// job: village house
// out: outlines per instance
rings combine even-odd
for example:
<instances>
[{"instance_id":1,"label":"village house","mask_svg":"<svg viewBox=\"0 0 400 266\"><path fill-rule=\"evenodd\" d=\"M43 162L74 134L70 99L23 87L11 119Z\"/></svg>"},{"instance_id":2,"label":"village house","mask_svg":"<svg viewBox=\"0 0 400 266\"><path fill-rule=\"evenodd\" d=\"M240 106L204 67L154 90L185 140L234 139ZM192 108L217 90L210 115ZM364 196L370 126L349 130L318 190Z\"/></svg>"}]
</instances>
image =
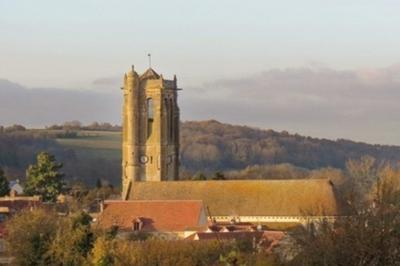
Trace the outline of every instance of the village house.
<instances>
[{"instance_id":1,"label":"village house","mask_svg":"<svg viewBox=\"0 0 400 266\"><path fill-rule=\"evenodd\" d=\"M183 239L191 241L206 241L210 240L223 241L236 241L247 240L256 248L262 249L269 252L286 234L281 231L273 231L267 230L267 226L259 224L232 221L218 223L211 218L207 218L205 209L202 201L183 200L141 201L132 201L108 200L103 203L101 212L96 219L95 225L107 230L116 230L118 236L124 238L130 238L135 235L139 240L141 236L151 236L164 239L173 240Z\"/></svg>"},{"instance_id":2,"label":"village house","mask_svg":"<svg viewBox=\"0 0 400 266\"><path fill-rule=\"evenodd\" d=\"M194 200L173 200L151 201L146 200L140 201L132 201L110 200L102 203L102 210L97 219L97 224L102 228L107 229L114 228L118 229L120 235L125 235L138 234L142 233L155 235L169 239L181 239L198 231L202 231L206 229L208 224L207 219L206 212L202 201Z\"/></svg>"}]
</instances>

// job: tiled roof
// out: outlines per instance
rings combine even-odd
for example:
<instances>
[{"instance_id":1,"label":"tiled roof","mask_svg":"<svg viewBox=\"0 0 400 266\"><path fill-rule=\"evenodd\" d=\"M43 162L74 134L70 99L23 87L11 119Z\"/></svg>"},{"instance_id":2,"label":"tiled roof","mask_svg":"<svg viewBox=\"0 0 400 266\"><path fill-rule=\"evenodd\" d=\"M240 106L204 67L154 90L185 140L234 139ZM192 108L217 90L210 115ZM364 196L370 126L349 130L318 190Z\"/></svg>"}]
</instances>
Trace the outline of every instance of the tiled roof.
<instances>
[{"instance_id":1,"label":"tiled roof","mask_svg":"<svg viewBox=\"0 0 400 266\"><path fill-rule=\"evenodd\" d=\"M205 226L207 222L203 205L201 201L195 200L184 201L179 200L146 201L104 201L104 209L99 218L99 225L103 228L109 228L115 225L124 230L132 230L134 221L139 218L143 223L142 231L166 231L171 232L184 231L186 228L191 227Z\"/></svg>"},{"instance_id":2,"label":"tiled roof","mask_svg":"<svg viewBox=\"0 0 400 266\"><path fill-rule=\"evenodd\" d=\"M130 199L135 200L202 200L209 209L212 216L290 216L313 215L337 215L339 212L337 203L332 184L328 179L309 179L305 180L253 180L233 181L229 180L217 181L175 181L153 182L136 182L132 187L130 194Z\"/></svg>"}]
</instances>

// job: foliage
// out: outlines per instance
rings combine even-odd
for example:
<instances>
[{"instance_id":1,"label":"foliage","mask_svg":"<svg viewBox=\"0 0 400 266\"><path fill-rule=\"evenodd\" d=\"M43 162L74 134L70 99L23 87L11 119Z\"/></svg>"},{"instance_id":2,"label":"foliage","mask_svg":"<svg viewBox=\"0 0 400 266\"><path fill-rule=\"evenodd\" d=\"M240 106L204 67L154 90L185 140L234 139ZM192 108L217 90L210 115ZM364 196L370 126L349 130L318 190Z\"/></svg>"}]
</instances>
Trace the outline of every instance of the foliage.
<instances>
[{"instance_id":1,"label":"foliage","mask_svg":"<svg viewBox=\"0 0 400 266\"><path fill-rule=\"evenodd\" d=\"M65 122L61 125L56 124L45 128L52 130L80 130L101 131L120 131L121 127L116 125L112 125L109 123L105 122L101 123L97 122L94 122L88 125L82 125L82 123L78 121L74 120L75 121L69 121Z\"/></svg>"},{"instance_id":2,"label":"foliage","mask_svg":"<svg viewBox=\"0 0 400 266\"><path fill-rule=\"evenodd\" d=\"M62 168L62 164L57 162L54 156L46 152L42 152L37 155L37 163L34 165L30 165L27 171L27 179L24 192L28 195L41 195L43 201L48 202L55 202L62 189L64 184L62 179L64 175L58 171Z\"/></svg>"},{"instance_id":3,"label":"foliage","mask_svg":"<svg viewBox=\"0 0 400 266\"><path fill-rule=\"evenodd\" d=\"M219 261L226 265L246 265L246 261L244 256L239 252L235 250L231 250L227 255L221 255Z\"/></svg>"},{"instance_id":4,"label":"foliage","mask_svg":"<svg viewBox=\"0 0 400 266\"><path fill-rule=\"evenodd\" d=\"M193 176L191 179L191 180L198 181L203 181L208 179L206 175L203 172L199 172L194 175Z\"/></svg>"},{"instance_id":5,"label":"foliage","mask_svg":"<svg viewBox=\"0 0 400 266\"><path fill-rule=\"evenodd\" d=\"M82 265L86 260L87 255L92 249L95 238L91 228L91 217L85 213L81 212L73 213L66 217L60 216L54 211L48 208L43 210L39 208L32 211L27 209L13 216L6 224L7 233L6 238L11 255L15 257L17 265Z\"/></svg>"},{"instance_id":6,"label":"foliage","mask_svg":"<svg viewBox=\"0 0 400 266\"><path fill-rule=\"evenodd\" d=\"M255 165L249 166L241 170L233 170L226 172L227 179L303 179L308 177L311 175L311 171L307 169L293 166L293 165L285 163L286 164L266 165Z\"/></svg>"},{"instance_id":7,"label":"foliage","mask_svg":"<svg viewBox=\"0 0 400 266\"><path fill-rule=\"evenodd\" d=\"M8 195L10 191L9 184L8 180L7 179L4 174L4 172L0 166L0 197L2 197Z\"/></svg>"},{"instance_id":8,"label":"foliage","mask_svg":"<svg viewBox=\"0 0 400 266\"><path fill-rule=\"evenodd\" d=\"M84 209L90 211L100 211L97 209L99 206L99 202L103 200L107 199L113 196L119 196L121 192L117 190L110 186L104 186L99 188L88 189L84 187L80 187L78 188L74 187L71 193L76 201L77 202L73 202L78 206L72 206L76 209Z\"/></svg>"},{"instance_id":9,"label":"foliage","mask_svg":"<svg viewBox=\"0 0 400 266\"><path fill-rule=\"evenodd\" d=\"M16 124L13 125L8 127L3 128L3 130L2 131L6 133L16 132L20 131L24 131L27 129L24 126Z\"/></svg>"},{"instance_id":10,"label":"foliage","mask_svg":"<svg viewBox=\"0 0 400 266\"><path fill-rule=\"evenodd\" d=\"M368 156L364 156L358 160L349 160L346 164L347 176L349 177L345 185L348 189L345 193L346 200L350 202L355 206L364 204L365 197L372 188L379 178L379 173L381 170L376 161L374 157Z\"/></svg>"},{"instance_id":11,"label":"foliage","mask_svg":"<svg viewBox=\"0 0 400 266\"><path fill-rule=\"evenodd\" d=\"M11 253L10 255L15 257L15 263L18 265L49 265L49 259L46 253L48 250L55 232L56 232L58 225L58 218L56 213L50 211L46 211L41 209L38 209L33 211L25 210L17 214L10 220L6 224L7 231L6 238L8 245L8 249Z\"/></svg>"},{"instance_id":12,"label":"foliage","mask_svg":"<svg viewBox=\"0 0 400 266\"><path fill-rule=\"evenodd\" d=\"M223 261L225 265L240 265L231 263L233 261L240 262L244 265L248 262L252 262L252 265L262 265L255 261L267 259L267 256L254 256L250 250L242 250L233 242L203 241L185 241L179 240L173 241L157 240L135 241L129 241L118 239L108 239L104 237L99 237L95 244L90 258L93 265L181 265L216 265ZM272 265L272 259L269 259L269 264L262 264L265 265Z\"/></svg>"},{"instance_id":13,"label":"foliage","mask_svg":"<svg viewBox=\"0 0 400 266\"><path fill-rule=\"evenodd\" d=\"M46 254L51 262L51 264L58 265L81 265L86 259L86 255L91 251L94 240L94 235L90 227L91 217L87 214L83 212L78 212L65 219L59 219L59 223L53 239Z\"/></svg>"},{"instance_id":14,"label":"foliage","mask_svg":"<svg viewBox=\"0 0 400 266\"><path fill-rule=\"evenodd\" d=\"M329 167L344 169L346 162L350 159L357 159L365 155L369 155L381 160L389 160L393 162L400 159L400 148L393 146L372 145L340 139L336 141L301 136L297 134L290 134L286 132L279 132L254 128L224 124L214 120L207 121L191 121L182 123L181 130L181 148L182 164L187 170L198 171L224 171L234 169L241 169L253 165L266 165L288 163L302 168L313 169Z\"/></svg>"},{"instance_id":15,"label":"foliage","mask_svg":"<svg viewBox=\"0 0 400 266\"><path fill-rule=\"evenodd\" d=\"M99 266L106 266L113 265L114 261L114 255L115 247L113 247L113 245L115 241L111 239L109 239L104 236L97 238L92 251L91 254L90 261L92 265ZM128 265L130 264L125 264Z\"/></svg>"},{"instance_id":16,"label":"foliage","mask_svg":"<svg viewBox=\"0 0 400 266\"><path fill-rule=\"evenodd\" d=\"M333 224L327 221L320 222L302 229L293 236L297 242L298 255L292 264L297 265L399 265L400 259L400 168L387 165L379 168L373 167L373 159L365 158L358 162L353 161L348 168L361 179L367 179L377 176L373 185L369 186L371 191L363 196L361 201L348 201L351 208L349 215L339 219ZM359 194L357 190L353 189L354 193Z\"/></svg>"},{"instance_id":17,"label":"foliage","mask_svg":"<svg viewBox=\"0 0 400 266\"><path fill-rule=\"evenodd\" d=\"M220 172L222 171L219 171L215 172L215 173L212 179L213 180L226 180L224 173Z\"/></svg>"}]
</instances>

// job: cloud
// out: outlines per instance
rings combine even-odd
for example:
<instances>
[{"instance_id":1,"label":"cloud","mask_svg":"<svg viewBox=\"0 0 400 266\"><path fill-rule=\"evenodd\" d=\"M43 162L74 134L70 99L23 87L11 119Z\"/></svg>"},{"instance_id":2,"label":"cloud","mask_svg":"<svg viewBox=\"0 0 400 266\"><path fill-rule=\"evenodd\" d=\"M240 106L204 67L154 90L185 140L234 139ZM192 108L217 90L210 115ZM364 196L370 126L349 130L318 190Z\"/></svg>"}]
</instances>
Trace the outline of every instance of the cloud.
<instances>
[{"instance_id":1,"label":"cloud","mask_svg":"<svg viewBox=\"0 0 400 266\"><path fill-rule=\"evenodd\" d=\"M179 92L179 102L183 120L215 119L226 122L300 133L306 135L335 139L344 138L374 143L391 144L400 145L400 65L379 69L363 69L351 71L342 71L331 69L319 63L303 68L275 69L245 77L215 80L196 87L186 87L182 83L183 91ZM120 89L121 78L108 77L94 80L94 90L36 89L29 89L17 84L4 80L0 80L0 124L6 125L16 123L37 126L49 125L53 123L60 123L67 120L80 120L84 123L95 121L105 121L120 124L122 97ZM104 89L97 90L98 86Z\"/></svg>"},{"instance_id":2,"label":"cloud","mask_svg":"<svg viewBox=\"0 0 400 266\"><path fill-rule=\"evenodd\" d=\"M0 125L10 125L16 123L36 127L73 120L79 120L86 124L95 121L105 121L115 123L120 123L121 98L118 93L114 93L99 92L88 90L68 90L53 88L41 88L29 89L15 83L5 80L0 80Z\"/></svg>"},{"instance_id":3,"label":"cloud","mask_svg":"<svg viewBox=\"0 0 400 266\"><path fill-rule=\"evenodd\" d=\"M181 103L184 110L183 114L185 118L207 119L211 117L233 123L246 124L266 128L284 129L309 135L331 138L337 138L341 137L371 142L400 144L400 122L398 118L400 111L400 65L396 65L381 69L365 69L353 71L340 71L322 67L295 68L282 70L275 69L244 78L222 79L202 85L201 90L194 88L187 89L182 92Z\"/></svg>"}]
</instances>

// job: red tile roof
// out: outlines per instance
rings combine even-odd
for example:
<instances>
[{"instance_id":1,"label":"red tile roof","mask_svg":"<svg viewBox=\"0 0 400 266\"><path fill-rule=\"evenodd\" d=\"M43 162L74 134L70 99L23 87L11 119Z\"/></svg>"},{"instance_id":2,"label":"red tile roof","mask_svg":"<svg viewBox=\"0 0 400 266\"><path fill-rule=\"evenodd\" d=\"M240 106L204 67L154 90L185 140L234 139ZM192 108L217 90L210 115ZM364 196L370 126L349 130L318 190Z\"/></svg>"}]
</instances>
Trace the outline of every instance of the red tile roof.
<instances>
[{"instance_id":1,"label":"red tile roof","mask_svg":"<svg viewBox=\"0 0 400 266\"><path fill-rule=\"evenodd\" d=\"M100 214L98 222L101 228L109 228L113 226L117 226L123 230L132 230L134 221L138 218L144 223L140 231L157 231L172 232L183 231L189 227L195 227L208 225L202 201L194 200L158 200L156 201L105 201L103 212Z\"/></svg>"}]
</instances>

